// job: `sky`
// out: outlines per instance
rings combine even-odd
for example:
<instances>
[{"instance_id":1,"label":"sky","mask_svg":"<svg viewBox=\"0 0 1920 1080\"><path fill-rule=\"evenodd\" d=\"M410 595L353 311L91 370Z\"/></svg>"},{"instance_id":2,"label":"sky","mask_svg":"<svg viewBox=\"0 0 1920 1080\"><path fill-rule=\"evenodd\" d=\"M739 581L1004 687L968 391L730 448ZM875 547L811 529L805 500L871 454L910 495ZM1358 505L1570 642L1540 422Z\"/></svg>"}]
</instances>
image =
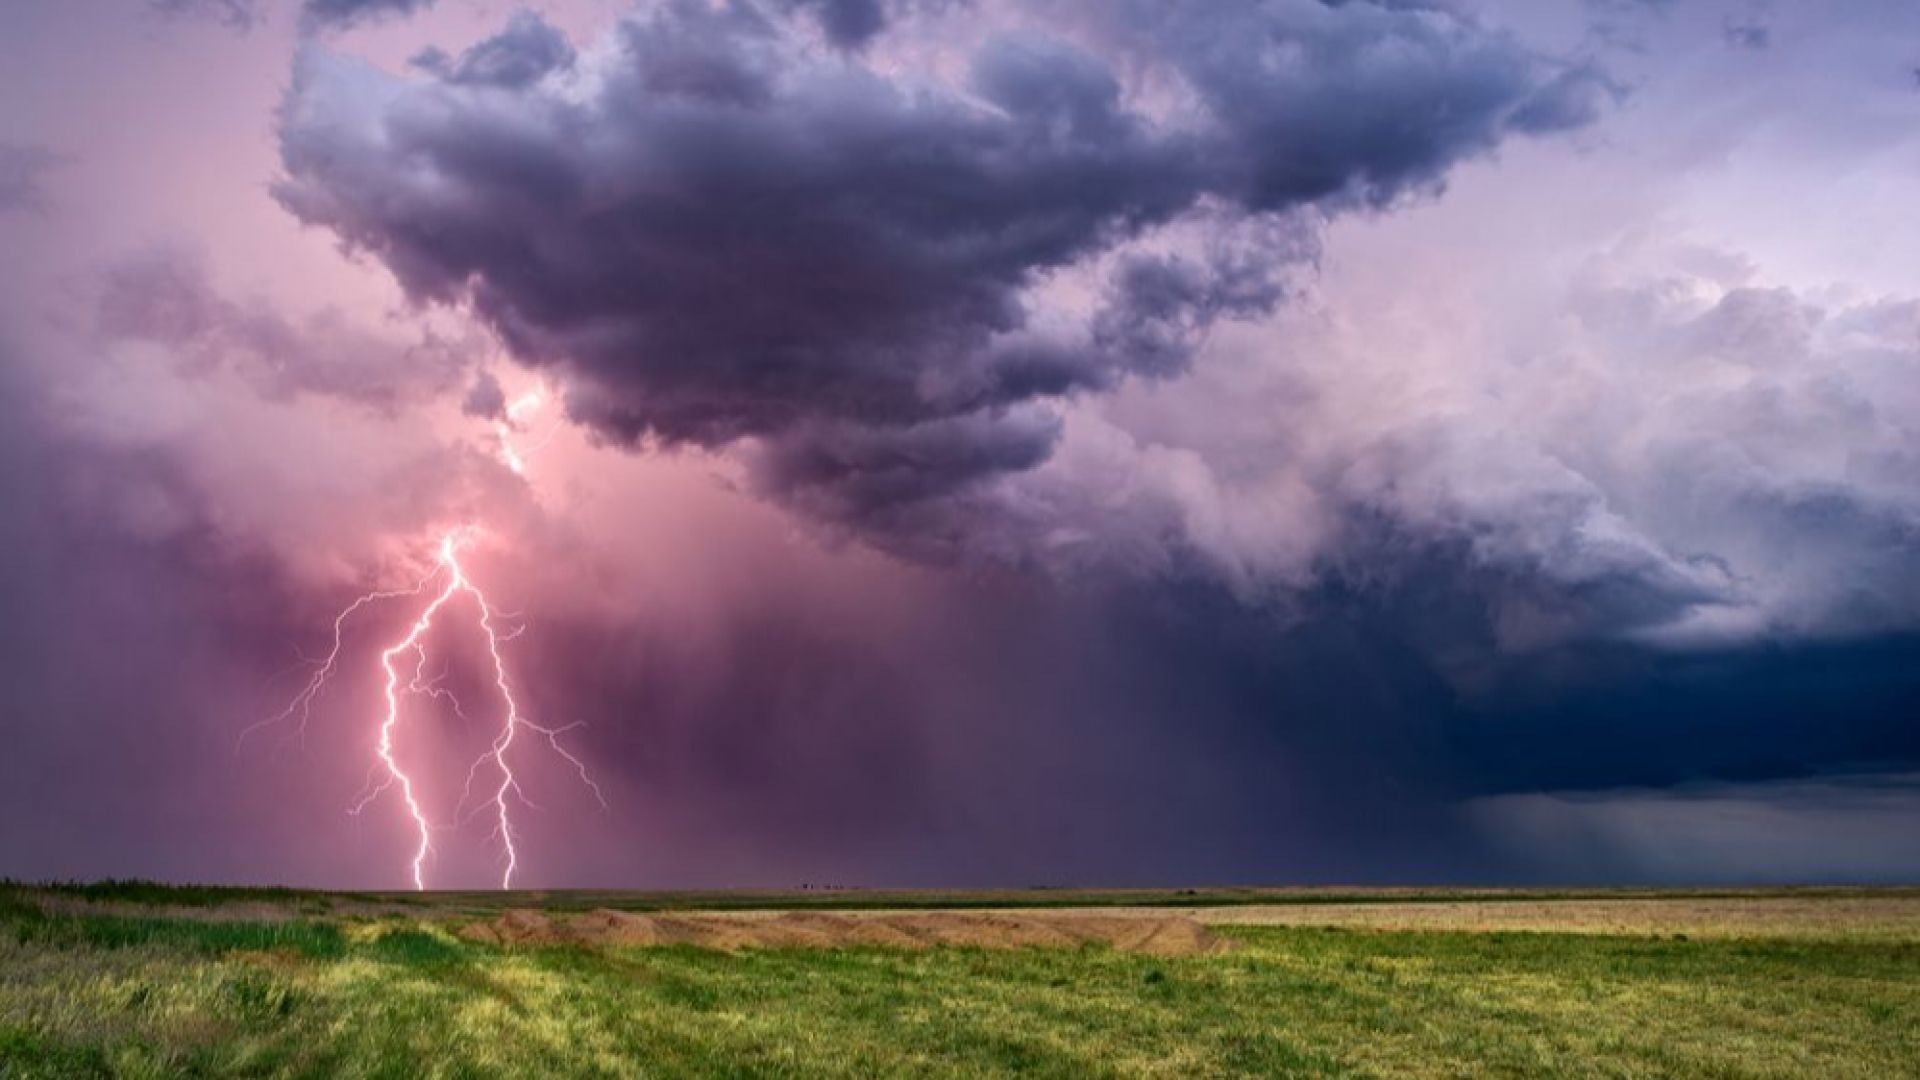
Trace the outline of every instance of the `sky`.
<instances>
[{"instance_id":1,"label":"sky","mask_svg":"<svg viewBox=\"0 0 1920 1080\"><path fill-rule=\"evenodd\" d=\"M441 538L485 596L524 736L507 755L479 609L463 598L424 632L386 744L428 825L427 886L497 885L512 839L516 885L625 887L1910 882L1920 878L1920 105L1920 9L1905 0L1213 0L21 0L0 10L0 876L406 887L419 831L381 758L385 651L448 580ZM462 790L490 792L507 766L508 834Z\"/></svg>"}]
</instances>

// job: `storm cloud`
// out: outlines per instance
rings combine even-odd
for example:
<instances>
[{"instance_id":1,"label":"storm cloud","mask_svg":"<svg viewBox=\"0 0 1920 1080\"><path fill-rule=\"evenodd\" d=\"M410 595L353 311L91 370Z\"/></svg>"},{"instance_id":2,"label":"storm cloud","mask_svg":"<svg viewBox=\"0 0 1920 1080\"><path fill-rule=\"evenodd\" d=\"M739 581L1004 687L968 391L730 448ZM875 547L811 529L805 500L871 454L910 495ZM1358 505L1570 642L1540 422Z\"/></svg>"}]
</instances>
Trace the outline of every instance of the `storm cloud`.
<instances>
[{"instance_id":1,"label":"storm cloud","mask_svg":"<svg viewBox=\"0 0 1920 1080\"><path fill-rule=\"evenodd\" d=\"M413 615L404 603L362 609L308 731L244 729L281 709L341 609L368 590L414 583L448 528L475 528L470 568L523 630L506 646L517 693L605 785L604 811L557 757L527 754L526 881L540 886L1189 884L1204 881L1883 880L1911 875L1920 726L1920 282L1912 4L1641 0L1173 4L1079 0L542 1L536 15L478 3L315 4L166 3L184 18L262 12L252 34L156 27L150 0L0 7L0 488L1 874L397 885L410 839L394 806L342 820L371 759L380 649ZM418 700L401 746L441 815L488 730ZM434 885L498 881L485 829L448 830ZM487 677L452 624L431 648L454 688ZM1762 13L1767 49L1728 47Z\"/></svg>"},{"instance_id":2,"label":"storm cloud","mask_svg":"<svg viewBox=\"0 0 1920 1080\"><path fill-rule=\"evenodd\" d=\"M774 10L675 1L621 23L587 68L569 75L556 34L528 16L461 56L429 63L437 79L405 83L321 51L304 56L282 117L283 205L385 263L417 302L471 305L521 360L561 376L572 416L614 442L719 447L751 439L765 490L856 527L870 518L938 517L916 505L957 496L1046 460L1054 423L1034 412L1052 401L1182 372L1216 321L1267 312L1284 292L1276 276L1306 251L1297 215L1379 207L1437 186L1450 166L1514 137L1568 129L1590 120L1605 81L1440 9L1299 2L1185 8L1040 5L972 51L956 81L888 73L857 58L822 53ZM1167 83L1157 94L1127 89L1121 66ZM1247 257L1235 239L1278 233L1287 241ZM1183 228L1200 241L1168 243Z\"/></svg>"}]
</instances>

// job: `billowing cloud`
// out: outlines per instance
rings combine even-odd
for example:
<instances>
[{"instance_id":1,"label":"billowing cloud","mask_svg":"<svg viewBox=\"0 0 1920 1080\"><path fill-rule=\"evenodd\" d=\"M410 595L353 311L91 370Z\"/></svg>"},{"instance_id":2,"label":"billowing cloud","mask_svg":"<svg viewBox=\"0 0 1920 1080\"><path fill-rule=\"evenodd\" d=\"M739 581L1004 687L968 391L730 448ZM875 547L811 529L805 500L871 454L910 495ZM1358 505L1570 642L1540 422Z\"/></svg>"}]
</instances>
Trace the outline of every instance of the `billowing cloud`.
<instances>
[{"instance_id":1,"label":"billowing cloud","mask_svg":"<svg viewBox=\"0 0 1920 1080\"><path fill-rule=\"evenodd\" d=\"M1515 341L1461 342L1425 398L1378 399L1405 360L1361 325L1344 341L1275 319L1289 295L1311 298L1323 224L1434 189L1453 166L1512 137L1582 126L1611 85L1587 65L1555 64L1461 17L1412 5L1229 4L1198 20L1154 4L1122 9L1044 2L955 58L955 79L887 75L883 64L820 50L816 38L755 7L671 3L624 23L585 59L532 15L409 83L319 52L306 56L283 120L281 203L384 263L417 301L471 306L523 362L559 376L573 417L612 443L734 447L756 489L832 527L916 558L983 555L1016 563L1211 575L1248 598L1343 581L1398 581L1406 568L1449 562L1480 589L1494 648L1525 653L1576 640L1626 636L1673 645L1898 629L1918 618L1910 485L1915 433L1897 409L1911 352L1903 301L1817 302L1728 271L1609 278L1604 267L1563 282L1552 354ZM1164 430L1147 430L1100 404L1122 389L1187 375L1203 351L1216 371L1163 394ZM1252 400L1271 406L1245 433L1207 426ZM1232 349L1253 352L1258 382L1234 385ZM910 34L920 9L905 8L894 29Z\"/></svg>"},{"instance_id":2,"label":"billowing cloud","mask_svg":"<svg viewBox=\"0 0 1920 1080\"><path fill-rule=\"evenodd\" d=\"M1920 501L1910 481L1920 454L1909 369L1920 354L1913 301L1877 301L1827 307L1782 289L1667 278L1649 282L1590 282L1576 287L1562 345L1554 353L1498 373L1501 395L1452 420L1423 426L1421 463L1367 481L1363 496L1430 530L1470 538L1478 557L1573 585L1624 578L1674 603L1672 610L1637 627L1672 644L1778 634L1876 633L1911 626L1920 615Z\"/></svg>"},{"instance_id":3,"label":"billowing cloud","mask_svg":"<svg viewBox=\"0 0 1920 1080\"><path fill-rule=\"evenodd\" d=\"M1521 654L1574 641L1626 637L1670 647L1886 633L1920 624L1920 444L1911 371L1920 358L1913 299L1823 298L1760 283L1739 258L1693 252L1703 271L1652 273L1600 258L1563 280L1503 336L1407 341L1360 313L1334 321L1303 311L1222 346L1207 366L1176 388L1069 412L1056 453L1042 466L1009 482L1000 500L1050 540L1053 561L1132 566L1150 574L1196 569L1262 602L1331 582L1375 592L1400 590L1439 560L1489 615L1487 648ZM1356 302L1316 289L1314 304ZM1454 625L1452 648L1478 637Z\"/></svg>"},{"instance_id":4,"label":"billowing cloud","mask_svg":"<svg viewBox=\"0 0 1920 1080\"><path fill-rule=\"evenodd\" d=\"M1562 130L1590 120L1600 80L1442 10L1397 5L1229 4L1207 10L1040 4L965 57L962 77L908 76L818 49L791 24L753 6L673 2L623 23L578 72L567 73L554 33L527 17L457 59L438 58L433 81L406 83L318 51L304 57L280 127L286 176L275 191L286 208L384 262L416 301L471 304L523 361L560 375L573 416L613 442L723 446L749 439L765 462L755 473L773 493L850 523L936 517L926 506L1046 460L1055 423L1034 411L1073 395L1182 372L1215 322L1267 312L1284 292L1277 277L1311 250L1302 213L1382 206L1438 184L1449 167L1514 135ZM1160 85L1129 88L1120 71ZM1248 252L1247 237L1276 241Z\"/></svg>"},{"instance_id":5,"label":"billowing cloud","mask_svg":"<svg viewBox=\"0 0 1920 1080\"><path fill-rule=\"evenodd\" d=\"M575 61L575 52L566 37L533 12L516 13L502 32L480 43L454 58L437 49L428 49L414 59L414 65L450 84L523 89L570 65Z\"/></svg>"}]
</instances>

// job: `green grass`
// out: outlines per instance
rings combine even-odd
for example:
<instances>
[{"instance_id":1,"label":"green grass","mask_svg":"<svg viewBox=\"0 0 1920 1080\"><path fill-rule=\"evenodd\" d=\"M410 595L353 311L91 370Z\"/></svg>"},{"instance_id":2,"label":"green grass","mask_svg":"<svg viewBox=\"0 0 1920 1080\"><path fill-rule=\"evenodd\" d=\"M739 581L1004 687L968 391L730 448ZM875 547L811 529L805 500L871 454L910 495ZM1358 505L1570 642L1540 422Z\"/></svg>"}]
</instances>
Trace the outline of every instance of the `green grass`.
<instances>
[{"instance_id":1,"label":"green grass","mask_svg":"<svg viewBox=\"0 0 1920 1080\"><path fill-rule=\"evenodd\" d=\"M285 951L312 958L337 957L347 952L340 927L316 921L254 922L195 921L152 917L88 916L58 915L7 921L6 934L16 946L77 952L162 947L185 953L216 954L244 950Z\"/></svg>"},{"instance_id":2,"label":"green grass","mask_svg":"<svg viewBox=\"0 0 1920 1080\"><path fill-rule=\"evenodd\" d=\"M109 879L95 882L58 882L42 883L0 882L0 890L13 893L29 891L90 901L193 907L210 907L248 901L285 903L307 898L319 898L325 895L282 887L177 885L136 879Z\"/></svg>"},{"instance_id":3,"label":"green grass","mask_svg":"<svg viewBox=\"0 0 1920 1080\"><path fill-rule=\"evenodd\" d=\"M1263 927L1228 929L1241 948L1228 954L1162 960L1105 950L764 951L729 954L689 949L503 949L461 941L433 920L387 916L235 922L45 905L0 890L0 1077L239 1075L356 1077L1041 1075L1046 1076L1920 1077L1920 942L1763 938L1712 940L1540 933L1394 933Z\"/></svg>"}]
</instances>

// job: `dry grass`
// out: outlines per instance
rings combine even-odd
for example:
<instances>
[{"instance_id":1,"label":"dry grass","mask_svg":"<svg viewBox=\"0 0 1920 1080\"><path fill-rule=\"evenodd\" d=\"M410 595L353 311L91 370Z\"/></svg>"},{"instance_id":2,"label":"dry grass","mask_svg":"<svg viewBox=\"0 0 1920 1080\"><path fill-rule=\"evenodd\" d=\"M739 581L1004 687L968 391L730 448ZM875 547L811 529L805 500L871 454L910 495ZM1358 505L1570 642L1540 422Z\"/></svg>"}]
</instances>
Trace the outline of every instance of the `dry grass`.
<instances>
[{"instance_id":1,"label":"dry grass","mask_svg":"<svg viewBox=\"0 0 1920 1080\"><path fill-rule=\"evenodd\" d=\"M1920 942L1920 897L1906 894L1885 896L1855 894L1829 897L1757 896L1752 898L1559 900L1555 901L1476 901L1290 905L1254 905L1190 911L1191 916L1211 926L1285 926L1433 932L1532 932L1654 936L1679 934L1703 939L1778 938Z\"/></svg>"}]
</instances>

